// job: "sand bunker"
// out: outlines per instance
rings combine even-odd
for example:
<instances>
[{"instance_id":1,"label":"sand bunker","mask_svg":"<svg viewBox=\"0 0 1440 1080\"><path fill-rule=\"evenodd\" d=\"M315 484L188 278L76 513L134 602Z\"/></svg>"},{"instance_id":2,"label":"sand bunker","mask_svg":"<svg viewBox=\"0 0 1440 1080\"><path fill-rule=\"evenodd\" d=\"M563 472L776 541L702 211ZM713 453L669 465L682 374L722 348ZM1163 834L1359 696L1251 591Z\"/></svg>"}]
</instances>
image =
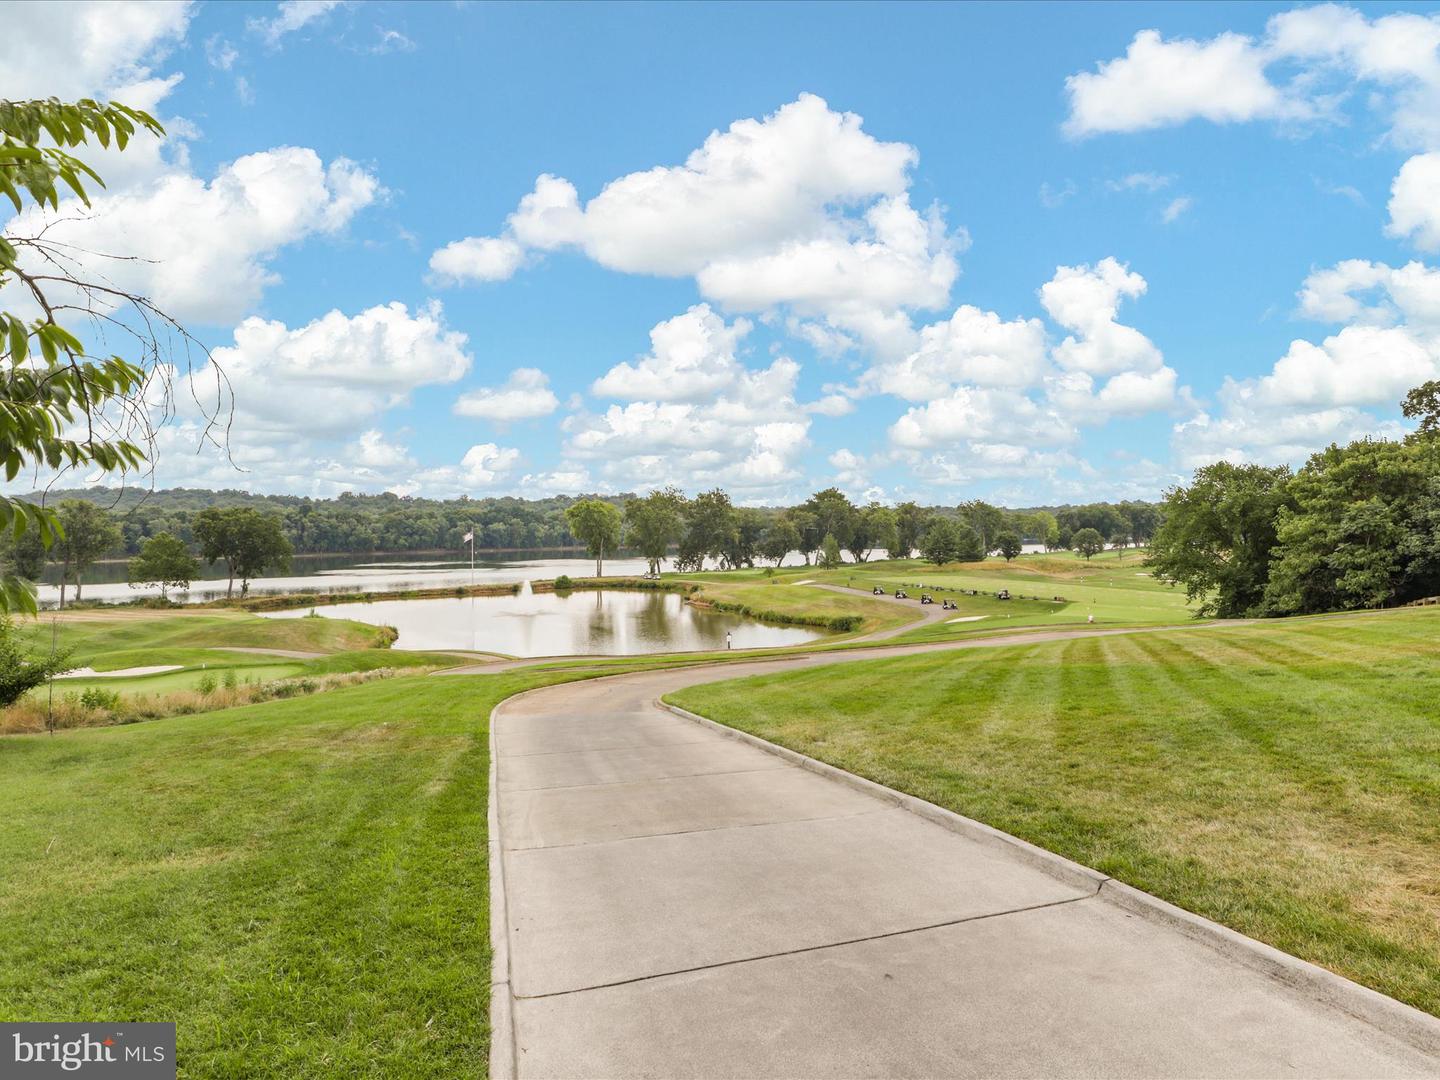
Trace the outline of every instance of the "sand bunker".
<instances>
[{"instance_id":1,"label":"sand bunker","mask_svg":"<svg viewBox=\"0 0 1440 1080\"><path fill-rule=\"evenodd\" d=\"M90 667L80 667L56 676L57 679L78 678L102 678L140 676L162 673L181 669L184 665L158 665L154 666L142 666L106 671L97 671Z\"/></svg>"}]
</instances>

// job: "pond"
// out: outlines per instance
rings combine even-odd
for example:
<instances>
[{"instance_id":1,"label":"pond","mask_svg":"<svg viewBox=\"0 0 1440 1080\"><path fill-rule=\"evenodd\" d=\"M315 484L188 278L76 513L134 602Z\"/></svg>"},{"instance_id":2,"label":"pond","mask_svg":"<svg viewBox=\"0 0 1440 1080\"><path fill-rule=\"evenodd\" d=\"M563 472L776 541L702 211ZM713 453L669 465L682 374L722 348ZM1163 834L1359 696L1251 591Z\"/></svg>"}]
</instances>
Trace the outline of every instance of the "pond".
<instances>
[{"instance_id":1,"label":"pond","mask_svg":"<svg viewBox=\"0 0 1440 1080\"><path fill-rule=\"evenodd\" d=\"M614 590L578 591L566 594L532 592L523 587L518 595L346 603L265 614L273 618L297 618L314 614L395 627L400 633L394 648L412 650L460 650L501 653L521 657L581 655L625 655L725 649L727 633L734 649L799 645L823 637L825 632L813 628L771 625L737 615L693 607L675 593Z\"/></svg>"}]
</instances>

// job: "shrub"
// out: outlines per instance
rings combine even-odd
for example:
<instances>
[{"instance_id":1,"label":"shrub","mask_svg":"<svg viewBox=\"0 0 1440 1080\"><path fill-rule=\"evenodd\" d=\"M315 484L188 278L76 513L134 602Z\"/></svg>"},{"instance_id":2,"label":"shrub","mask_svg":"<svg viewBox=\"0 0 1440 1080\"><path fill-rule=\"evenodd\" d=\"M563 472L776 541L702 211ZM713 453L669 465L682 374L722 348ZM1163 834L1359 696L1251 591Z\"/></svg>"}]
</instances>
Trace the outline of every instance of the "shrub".
<instances>
[{"instance_id":1,"label":"shrub","mask_svg":"<svg viewBox=\"0 0 1440 1080\"><path fill-rule=\"evenodd\" d=\"M197 685L197 689L200 694L207 697L213 694L217 688L217 681L213 673L207 672L201 678Z\"/></svg>"},{"instance_id":2,"label":"shrub","mask_svg":"<svg viewBox=\"0 0 1440 1080\"><path fill-rule=\"evenodd\" d=\"M553 587L557 590L569 589L572 588L572 580L568 575L562 574L554 579Z\"/></svg>"},{"instance_id":3,"label":"shrub","mask_svg":"<svg viewBox=\"0 0 1440 1080\"><path fill-rule=\"evenodd\" d=\"M120 711L122 704L121 696L118 692L106 690L99 687L92 687L83 691L79 697L79 704L85 708L101 710L113 713ZM67 699L74 695L66 695Z\"/></svg>"},{"instance_id":4,"label":"shrub","mask_svg":"<svg viewBox=\"0 0 1440 1080\"><path fill-rule=\"evenodd\" d=\"M223 677L223 685L226 690L235 690L238 685L238 678L234 669L227 669Z\"/></svg>"}]
</instances>

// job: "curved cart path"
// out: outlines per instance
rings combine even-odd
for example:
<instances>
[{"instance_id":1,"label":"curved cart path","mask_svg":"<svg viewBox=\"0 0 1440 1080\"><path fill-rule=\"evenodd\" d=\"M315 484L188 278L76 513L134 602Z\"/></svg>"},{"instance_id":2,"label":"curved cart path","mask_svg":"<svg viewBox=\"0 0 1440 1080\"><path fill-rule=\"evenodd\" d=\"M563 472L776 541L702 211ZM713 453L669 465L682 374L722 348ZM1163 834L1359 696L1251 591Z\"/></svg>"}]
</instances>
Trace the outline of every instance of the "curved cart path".
<instances>
[{"instance_id":1,"label":"curved cart path","mask_svg":"<svg viewBox=\"0 0 1440 1080\"><path fill-rule=\"evenodd\" d=\"M491 855L494 946L492 1075L528 1077L1191 1076L1434 1076L1440 1073L1440 1021L1154 901L1097 874L963 819L802 762L659 705L660 696L694 684L874 657L1124 633L1082 630L1007 638L798 655L780 659L639 673L544 688L509 699L492 716Z\"/></svg>"}]
</instances>

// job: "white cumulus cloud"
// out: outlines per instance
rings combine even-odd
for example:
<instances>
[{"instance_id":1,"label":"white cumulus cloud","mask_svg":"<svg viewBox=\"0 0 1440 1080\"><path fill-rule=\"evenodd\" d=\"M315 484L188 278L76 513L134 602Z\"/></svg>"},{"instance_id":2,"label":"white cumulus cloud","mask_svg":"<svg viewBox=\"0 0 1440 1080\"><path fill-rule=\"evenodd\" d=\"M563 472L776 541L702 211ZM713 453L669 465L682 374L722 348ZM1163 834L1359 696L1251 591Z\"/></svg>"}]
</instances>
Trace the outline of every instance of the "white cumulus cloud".
<instances>
[{"instance_id":1,"label":"white cumulus cloud","mask_svg":"<svg viewBox=\"0 0 1440 1080\"><path fill-rule=\"evenodd\" d=\"M465 392L457 401L454 407L455 414L503 423L543 417L555 411L560 403L550 387L546 373L534 368L521 368L512 372L505 383L497 387L484 387Z\"/></svg>"}]
</instances>

